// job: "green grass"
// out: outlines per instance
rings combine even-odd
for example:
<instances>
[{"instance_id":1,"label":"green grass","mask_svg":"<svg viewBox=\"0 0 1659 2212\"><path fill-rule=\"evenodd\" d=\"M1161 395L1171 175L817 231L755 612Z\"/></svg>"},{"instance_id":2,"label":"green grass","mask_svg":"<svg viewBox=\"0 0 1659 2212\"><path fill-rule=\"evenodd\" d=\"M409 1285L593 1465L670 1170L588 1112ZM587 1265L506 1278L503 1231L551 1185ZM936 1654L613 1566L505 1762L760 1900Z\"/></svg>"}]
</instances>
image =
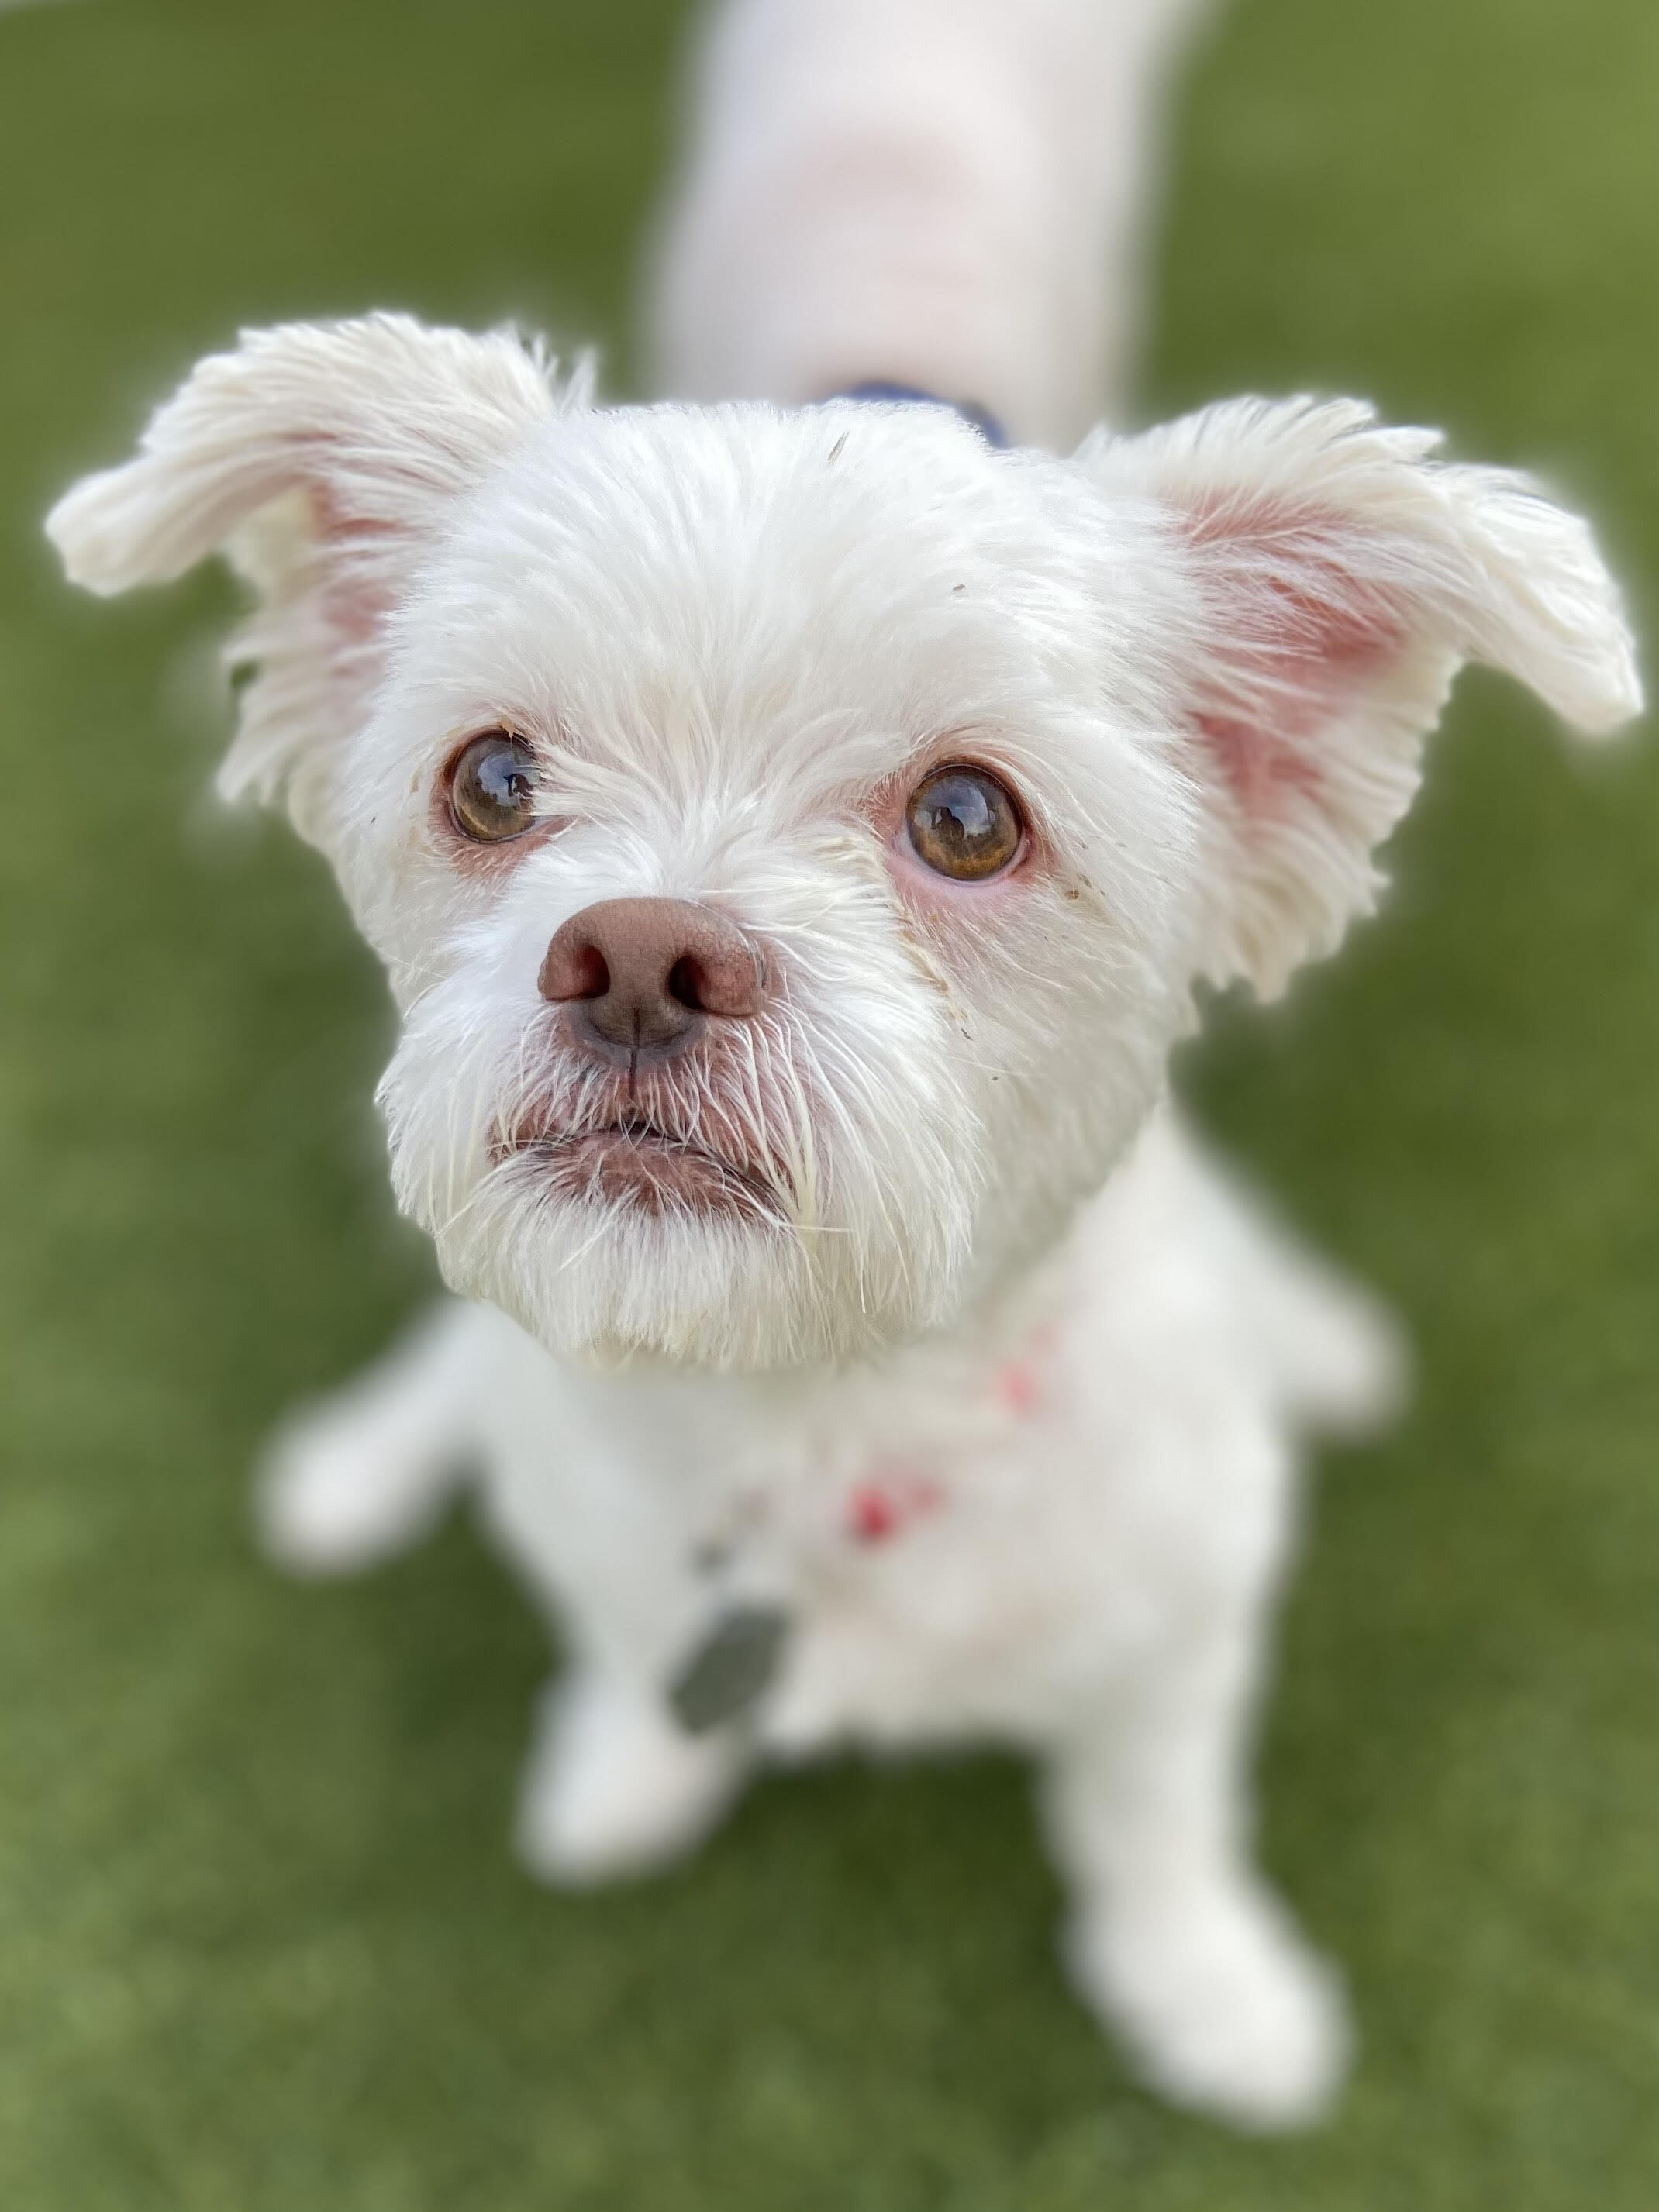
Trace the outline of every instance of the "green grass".
<instances>
[{"instance_id":1,"label":"green grass","mask_svg":"<svg viewBox=\"0 0 1659 2212\"><path fill-rule=\"evenodd\" d=\"M217 578L113 609L75 601L52 575L37 518L70 476L124 449L146 404L240 320L388 303L471 320L509 312L623 346L637 233L667 146L669 0L211 7L204 0L96 0L0 18L0 734L4 748L0 1374L0 2201L9 2212L1650 2212L1659 2198L1659 760L1651 746L1583 763L1509 687L1468 681L1396 854L1389 910L1270 1018L1227 1005L1184 1073L1212 1124L1314 1231L1413 1317L1423 1360L1418 1409L1387 1446L1328 1465L1289 1618L1264 1764L1266 1852L1310 1925L1350 1967L1364 2052L1340 2118L1306 2142L1249 2144L1140 2095L1060 1990L1022 1777L1001 1762L769 1783L695 1865L664 1883L586 1901L537 1893L506 1859L504 1818L542 1652L537 1627L466 1527L351 1587L288 1586L251 1553L244 1469L274 1413L371 1353L429 1285L426 1255L391 1218L367 1098L389 1033L378 983L318 866L276 828L212 823L199 799L217 733L201 656L228 597ZM1197 72L1186 107L1146 395L1160 410L1241 386L1358 388L1481 456L1539 461L1600 517L1650 630L1659 568L1659 13L1650 0L1242 0Z\"/></svg>"}]
</instances>

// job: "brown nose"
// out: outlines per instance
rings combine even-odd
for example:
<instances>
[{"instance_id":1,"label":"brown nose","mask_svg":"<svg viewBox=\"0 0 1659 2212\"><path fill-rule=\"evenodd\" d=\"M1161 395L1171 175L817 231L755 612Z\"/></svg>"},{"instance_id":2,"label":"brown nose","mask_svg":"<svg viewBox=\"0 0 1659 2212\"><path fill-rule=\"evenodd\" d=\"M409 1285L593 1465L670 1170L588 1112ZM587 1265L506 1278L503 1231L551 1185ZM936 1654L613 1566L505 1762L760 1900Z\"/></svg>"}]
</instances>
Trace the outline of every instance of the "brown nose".
<instances>
[{"instance_id":1,"label":"brown nose","mask_svg":"<svg viewBox=\"0 0 1659 2212\"><path fill-rule=\"evenodd\" d=\"M708 1016L752 1016L761 1002L758 961L749 942L733 926L700 903L663 898L620 898L594 903L567 921L552 937L538 977L540 994L551 1003L569 1003L575 1024L611 1056L619 1052L665 1057L688 1042Z\"/></svg>"}]
</instances>

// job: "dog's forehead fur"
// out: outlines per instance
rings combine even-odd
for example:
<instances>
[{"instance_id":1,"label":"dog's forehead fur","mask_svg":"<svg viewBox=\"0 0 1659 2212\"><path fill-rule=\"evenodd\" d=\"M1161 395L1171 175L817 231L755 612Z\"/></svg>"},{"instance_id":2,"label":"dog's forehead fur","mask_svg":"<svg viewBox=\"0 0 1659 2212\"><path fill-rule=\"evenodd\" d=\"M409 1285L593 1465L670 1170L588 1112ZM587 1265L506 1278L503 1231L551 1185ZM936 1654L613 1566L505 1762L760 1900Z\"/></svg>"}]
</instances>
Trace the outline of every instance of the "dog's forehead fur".
<instances>
[{"instance_id":1,"label":"dog's forehead fur","mask_svg":"<svg viewBox=\"0 0 1659 2212\"><path fill-rule=\"evenodd\" d=\"M947 410L836 404L789 413L757 405L612 410L545 423L480 489L414 588L400 625L378 742L419 745L492 713L551 734L586 760L685 797L767 789L806 808L848 781L888 773L914 748L957 729L1022 744L1035 769L1103 724L1156 726L1161 714L1156 592L1176 588L1151 504L1106 503L1078 472L1041 455L998 453Z\"/></svg>"}]
</instances>

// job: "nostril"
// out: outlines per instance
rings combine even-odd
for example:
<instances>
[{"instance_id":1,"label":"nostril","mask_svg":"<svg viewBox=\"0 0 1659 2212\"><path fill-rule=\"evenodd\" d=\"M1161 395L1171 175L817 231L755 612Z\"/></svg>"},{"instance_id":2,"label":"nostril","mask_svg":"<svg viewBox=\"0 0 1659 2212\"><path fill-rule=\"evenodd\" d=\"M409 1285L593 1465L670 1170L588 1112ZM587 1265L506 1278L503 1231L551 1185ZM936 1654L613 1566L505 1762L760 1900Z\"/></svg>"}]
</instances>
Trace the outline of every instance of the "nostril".
<instances>
[{"instance_id":1,"label":"nostril","mask_svg":"<svg viewBox=\"0 0 1659 2212\"><path fill-rule=\"evenodd\" d=\"M570 965L568 996L575 999L595 1000L605 997L611 988L611 975L605 956L597 945L588 944L577 948Z\"/></svg>"},{"instance_id":2,"label":"nostril","mask_svg":"<svg viewBox=\"0 0 1659 2212\"><path fill-rule=\"evenodd\" d=\"M683 956L672 964L666 981L667 995L680 1005L695 1011L708 1012L706 980L698 963L690 957Z\"/></svg>"},{"instance_id":3,"label":"nostril","mask_svg":"<svg viewBox=\"0 0 1659 2212\"><path fill-rule=\"evenodd\" d=\"M612 979L607 958L596 942L565 929L556 934L549 947L538 979L541 995L551 1003L604 1000L612 989Z\"/></svg>"}]
</instances>

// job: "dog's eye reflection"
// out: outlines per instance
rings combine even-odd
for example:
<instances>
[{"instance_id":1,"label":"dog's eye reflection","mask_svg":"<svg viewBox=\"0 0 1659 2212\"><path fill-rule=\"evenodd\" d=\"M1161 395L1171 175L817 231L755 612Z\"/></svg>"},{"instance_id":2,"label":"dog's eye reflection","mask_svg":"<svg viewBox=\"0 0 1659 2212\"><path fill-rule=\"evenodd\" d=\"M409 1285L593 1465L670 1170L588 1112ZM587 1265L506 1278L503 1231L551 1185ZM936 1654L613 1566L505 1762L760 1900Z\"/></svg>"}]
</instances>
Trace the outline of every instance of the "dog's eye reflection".
<instances>
[{"instance_id":1,"label":"dog's eye reflection","mask_svg":"<svg viewBox=\"0 0 1659 2212\"><path fill-rule=\"evenodd\" d=\"M1023 842L1022 820L1012 794L998 779L984 769L954 763L929 774L912 793L906 811L906 826L912 849L930 869L955 881L981 881L1005 871L1018 855Z\"/></svg>"},{"instance_id":2,"label":"dog's eye reflection","mask_svg":"<svg viewBox=\"0 0 1659 2212\"><path fill-rule=\"evenodd\" d=\"M449 805L456 826L471 840L494 843L513 838L532 826L535 819L534 757L530 746L505 730L484 732L470 741L456 760L450 777Z\"/></svg>"}]
</instances>

